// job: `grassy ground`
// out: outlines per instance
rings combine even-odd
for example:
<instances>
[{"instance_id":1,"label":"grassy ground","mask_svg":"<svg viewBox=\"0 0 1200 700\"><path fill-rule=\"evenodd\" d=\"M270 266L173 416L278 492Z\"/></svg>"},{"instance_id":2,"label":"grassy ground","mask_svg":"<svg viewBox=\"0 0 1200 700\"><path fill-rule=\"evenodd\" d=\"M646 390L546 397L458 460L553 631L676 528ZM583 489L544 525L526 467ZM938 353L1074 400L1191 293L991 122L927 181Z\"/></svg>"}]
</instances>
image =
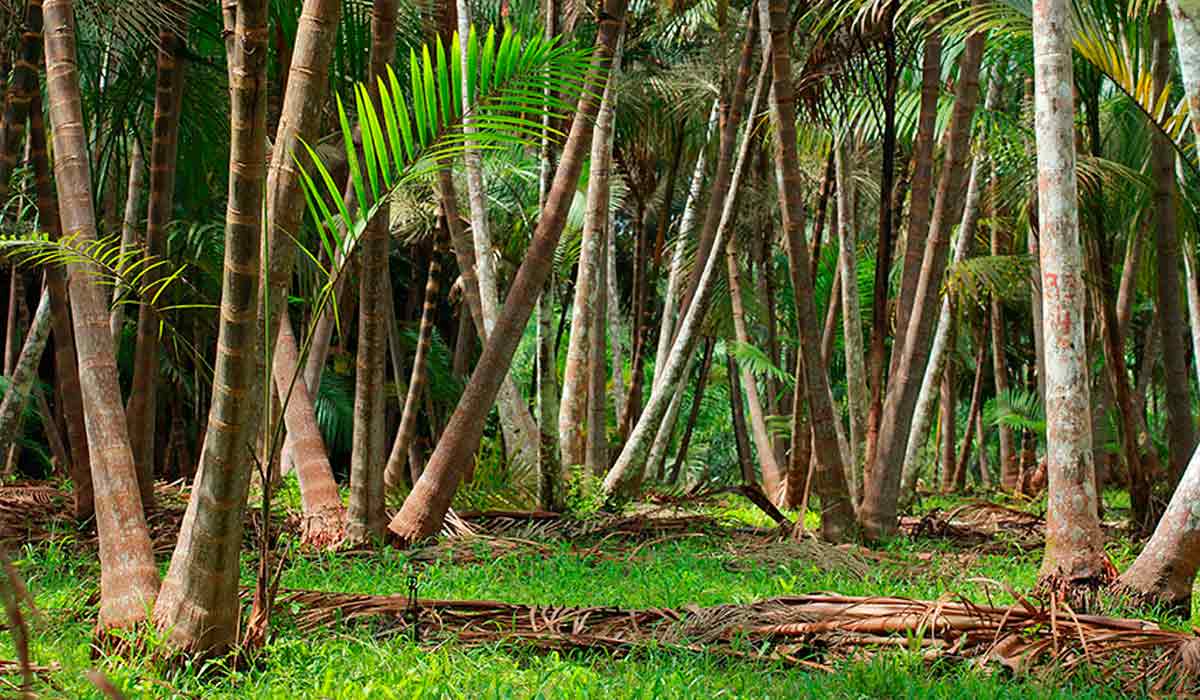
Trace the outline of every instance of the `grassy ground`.
<instances>
[{"instance_id":1,"label":"grassy ground","mask_svg":"<svg viewBox=\"0 0 1200 700\"><path fill-rule=\"evenodd\" d=\"M233 670L214 665L166 670L144 660L90 659L88 646L98 575L96 562L65 544L53 544L23 549L16 560L44 615L33 623L33 658L38 663L59 662L64 669L38 690L48 697L100 697L81 674L85 668L100 667L130 698L542 698L806 697L929 698L1125 697L1118 688L1093 677L1018 676L951 662L928 663L906 652L890 652L873 658L839 663L834 674L734 661L707 654L651 649L618 659L595 653L544 654L508 645L462 650L448 644L435 648L420 647L367 626L330 628L302 635L281 621L263 659L255 669ZM749 563L718 538L693 537L644 546L631 561L582 556L561 544L548 555L513 554L464 565L441 562L422 567L421 597L496 599L521 603L642 607L746 602L789 593L832 591L850 595L897 595L931 599L948 592L961 592L982 603L989 599L974 578L996 579L1020 591L1035 582L1040 552L963 556L942 542L898 540L889 547L897 559L927 564L915 575L911 566L878 564L865 576L803 560ZM283 575L283 587L386 594L405 592L410 565L406 553L390 550L371 556L330 555L293 559ZM723 509L720 515L756 521L760 515L739 506ZM1119 566L1127 562L1130 548L1119 541L1110 548ZM1006 592L993 591L994 603L1011 602ZM5 639L2 658L16 658ZM252 583L252 562L247 562L244 581Z\"/></svg>"}]
</instances>

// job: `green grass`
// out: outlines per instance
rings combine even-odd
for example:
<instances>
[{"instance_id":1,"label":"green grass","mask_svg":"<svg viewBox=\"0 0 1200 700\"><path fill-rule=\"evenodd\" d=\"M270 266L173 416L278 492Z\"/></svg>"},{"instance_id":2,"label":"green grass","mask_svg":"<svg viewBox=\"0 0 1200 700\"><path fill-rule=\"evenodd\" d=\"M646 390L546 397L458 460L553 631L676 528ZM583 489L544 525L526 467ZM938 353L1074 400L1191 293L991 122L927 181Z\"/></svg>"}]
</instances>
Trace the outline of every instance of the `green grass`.
<instances>
[{"instance_id":1,"label":"green grass","mask_svg":"<svg viewBox=\"0 0 1200 700\"><path fill-rule=\"evenodd\" d=\"M258 667L233 671L216 664L167 669L148 661L148 654L130 659L89 659L89 643L99 569L90 556L61 543L24 548L16 560L44 615L32 623L34 661L64 665L39 692L48 697L100 697L84 678L83 670L97 665L132 698L577 698L818 697L841 698L1014 698L1123 697L1118 689L1078 675L1062 679L1052 673L1018 677L961 663L930 663L903 651L838 664L833 674L730 660L717 655L650 648L620 659L589 651L549 655L509 644L463 650L452 644L418 648L408 639L381 635L373 625L337 626L301 635L283 617ZM863 576L804 559L755 564L737 558L721 538L689 538L643 547L631 561L607 557L584 557L560 543L547 555L513 554L462 566L443 561L423 567L420 596L443 598L486 598L525 603L640 607L747 602L778 595L830 590L849 595L897 595L927 599L958 591L982 603L989 597L973 578L1001 580L1017 590L1027 589L1035 580L1040 554L1014 552L997 555L962 557L941 542L896 540L887 547L896 558L926 564L916 575L909 566L875 565ZM406 553L387 549L376 555L297 557L291 560L281 580L284 587L389 594L406 591L410 564ZM732 503L715 511L723 517L758 522L758 515ZM1011 595L998 587L990 592L993 603L1010 603ZM252 582L252 562L246 561L243 581ZM3 658L16 658L5 640Z\"/></svg>"}]
</instances>

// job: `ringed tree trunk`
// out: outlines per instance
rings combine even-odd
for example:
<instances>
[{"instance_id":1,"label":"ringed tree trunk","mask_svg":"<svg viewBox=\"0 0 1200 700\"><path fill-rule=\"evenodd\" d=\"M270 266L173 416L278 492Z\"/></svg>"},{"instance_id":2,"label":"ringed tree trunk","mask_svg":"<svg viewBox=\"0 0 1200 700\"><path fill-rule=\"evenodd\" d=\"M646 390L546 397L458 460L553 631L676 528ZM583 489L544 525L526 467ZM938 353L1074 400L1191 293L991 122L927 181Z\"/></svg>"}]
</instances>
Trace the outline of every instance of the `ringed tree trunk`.
<instances>
[{"instance_id":1,"label":"ringed tree trunk","mask_svg":"<svg viewBox=\"0 0 1200 700\"><path fill-rule=\"evenodd\" d=\"M1165 378L1169 475L1172 485L1179 481L1196 445L1196 429L1191 407L1189 374L1186 361L1187 343L1187 324L1180 302L1179 256L1181 249L1176 212L1176 196L1175 151L1170 139L1155 129L1151 129L1151 165L1154 177L1154 202L1157 261L1156 288L1156 302L1161 321L1160 328ZM1154 87L1160 93L1168 84L1172 75L1170 34L1166 7L1164 1L1152 15L1151 28L1154 35Z\"/></svg>"},{"instance_id":2,"label":"ringed tree trunk","mask_svg":"<svg viewBox=\"0 0 1200 700\"><path fill-rule=\"evenodd\" d=\"M843 137L835 147L835 164L838 217L839 265L843 282L841 286L844 348L846 365L849 421L849 440L851 464L847 465L848 485L852 499L858 502L860 483L858 477L860 464L867 450L867 413L869 409L870 393L864 360L864 349L858 284L857 257L857 233L855 229L855 194L850 171L852 167L848 146ZM881 265L882 261L877 259L876 264Z\"/></svg>"},{"instance_id":3,"label":"ringed tree trunk","mask_svg":"<svg viewBox=\"0 0 1200 700\"><path fill-rule=\"evenodd\" d=\"M367 226L361 242L358 331L354 412L351 464L351 486L348 514L347 537L352 542L360 543L384 537L386 531L385 496L385 469L387 460L385 427L385 388L387 353L387 330L383 299L384 275L388 275L389 207L385 200ZM378 81L386 76L388 63L394 58L396 44L397 0L374 0L371 15L371 62L369 91L373 100L378 102Z\"/></svg>"},{"instance_id":4,"label":"ringed tree trunk","mask_svg":"<svg viewBox=\"0 0 1200 700\"><path fill-rule=\"evenodd\" d=\"M280 327L273 360L273 380L283 403L285 426L290 437L291 455L299 485L303 514L302 529L302 545L315 548L336 548L344 539L347 516L329 460L323 438L311 408L312 403L307 386L300 375L299 354L290 319L285 313L280 319Z\"/></svg>"},{"instance_id":5,"label":"ringed tree trunk","mask_svg":"<svg viewBox=\"0 0 1200 700\"><path fill-rule=\"evenodd\" d=\"M844 540L855 528L855 513L847 488L827 373L819 356L820 336L809 269L810 257L806 245L791 253L799 264L795 265L795 276L798 283L795 293L800 300L798 319L802 361L796 364L807 368L796 381L805 381L813 436L813 452L816 462L813 482L822 505L821 529L823 537L832 541ZM801 241L804 217L803 190L796 146L796 111L790 50L792 36L787 4L784 0L760 0L764 26L769 29L772 70L771 118L775 139L776 176L783 224L789 242Z\"/></svg>"},{"instance_id":6,"label":"ringed tree trunk","mask_svg":"<svg viewBox=\"0 0 1200 700\"><path fill-rule=\"evenodd\" d=\"M175 550L153 615L170 646L186 654L219 655L235 644L239 628L238 580L244 516L254 455L249 452L256 439L261 385L255 379L260 347L257 307L259 289L262 210L266 166L267 24L267 0L242 0L238 2L231 76L231 135L228 202L226 218L224 274L211 407L198 470Z\"/></svg>"},{"instance_id":7,"label":"ringed tree trunk","mask_svg":"<svg viewBox=\"0 0 1200 700\"><path fill-rule=\"evenodd\" d=\"M50 297L55 354L55 376L61 398L61 408L66 424L67 438L71 455L69 472L73 483L73 506L76 519L82 521L92 517L94 511L92 479L75 343L67 291L67 275L61 266L49 266L46 271L47 290ZM30 112L30 158L34 171L39 221L52 239L57 240L61 235L57 197L50 176L41 95L35 92Z\"/></svg>"},{"instance_id":8,"label":"ringed tree trunk","mask_svg":"<svg viewBox=\"0 0 1200 700\"><path fill-rule=\"evenodd\" d=\"M920 385L915 378L924 373L929 358L931 334L937 299L946 267L951 229L959 217L963 201L963 184L972 132L971 127L978 96L980 66L985 40L984 33L974 33L968 36L959 64L959 77L955 91L954 111L947 129L947 144L927 244L918 247L924 255L912 302L913 306L904 334L902 353L892 375L891 388L886 397L875 457L864 472L864 492L860 516L868 538L877 539L893 535L897 526L897 510L903 466L915 403Z\"/></svg>"},{"instance_id":9,"label":"ringed tree trunk","mask_svg":"<svg viewBox=\"0 0 1200 700\"><path fill-rule=\"evenodd\" d=\"M159 35L155 89L155 109L149 166L150 176L145 239L145 258L162 258L166 248L166 227L172 216L178 140L184 81L185 62L179 54L183 42L171 30L164 30ZM155 445L160 344L159 339L159 316L151 303L144 301L138 307L137 331L132 385L127 405L127 419L144 507L154 503L154 485ZM151 265L146 268L144 284L151 285L161 278L160 267Z\"/></svg>"},{"instance_id":10,"label":"ringed tree trunk","mask_svg":"<svg viewBox=\"0 0 1200 700\"><path fill-rule=\"evenodd\" d=\"M604 92L591 146L591 155L584 221L572 311L571 326L563 378L559 418L560 463L563 469L583 465L586 460L586 428L588 424L589 384L589 365L596 359L590 357L592 346L591 335L597 327L601 294L606 293L603 268L606 264L606 232L610 202L609 172L611 168L615 89L620 60L619 53L614 60Z\"/></svg>"},{"instance_id":11,"label":"ringed tree trunk","mask_svg":"<svg viewBox=\"0 0 1200 700\"><path fill-rule=\"evenodd\" d=\"M128 628L145 619L148 607L154 603L159 583L139 493L137 479L120 393L105 290L94 282L94 266L84 263L70 266L74 284L70 294L85 423L95 495L96 523L100 541L101 589L99 628ZM97 238L86 139L83 123L74 20L74 3L70 0L50 0L44 5L47 82L55 157L54 166L62 229L85 241Z\"/></svg>"},{"instance_id":12,"label":"ringed tree trunk","mask_svg":"<svg viewBox=\"0 0 1200 700\"><path fill-rule=\"evenodd\" d=\"M1100 526L1093 460L1086 345L1084 338L1085 289L1082 275L1083 259L1079 237L1075 162L1073 82L1069 28L1071 8L1067 0L1041 0L1034 6L1033 33L1035 63L1035 114L1039 191L1040 262L1045 343L1048 500L1046 523L1046 547L1039 577L1050 590L1061 591L1107 583L1111 568L1103 549L1104 536Z\"/></svg>"},{"instance_id":13,"label":"ringed tree trunk","mask_svg":"<svg viewBox=\"0 0 1200 700\"><path fill-rule=\"evenodd\" d=\"M441 525L450 503L482 435L484 421L508 372L514 352L537 299L552 269L554 255L576 187L584 155L589 149L598 102L592 94L585 92L581 98L551 187L525 258L515 276L503 309L464 392L417 484L389 525L389 530L408 544L434 534ZM601 79L611 60L622 28L626 6L625 0L606 0L600 16L589 79L595 81Z\"/></svg>"},{"instance_id":14,"label":"ringed tree trunk","mask_svg":"<svg viewBox=\"0 0 1200 700\"><path fill-rule=\"evenodd\" d=\"M436 306L440 288L440 249L435 249L430 260L421 316L418 329L418 335L407 392L404 401L401 420L386 466L385 485L389 491L403 483L409 455L409 448L415 439L421 398L428 378L428 354L431 346ZM411 473L416 477L416 470Z\"/></svg>"}]
</instances>

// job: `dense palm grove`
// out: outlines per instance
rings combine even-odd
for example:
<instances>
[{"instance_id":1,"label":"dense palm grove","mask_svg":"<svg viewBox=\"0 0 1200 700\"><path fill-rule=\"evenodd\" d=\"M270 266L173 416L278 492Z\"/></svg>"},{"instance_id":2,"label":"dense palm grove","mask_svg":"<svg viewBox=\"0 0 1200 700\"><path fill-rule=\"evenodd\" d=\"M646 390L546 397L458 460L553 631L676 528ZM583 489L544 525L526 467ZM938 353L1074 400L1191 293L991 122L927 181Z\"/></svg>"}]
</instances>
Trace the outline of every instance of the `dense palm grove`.
<instances>
[{"instance_id":1,"label":"dense palm grove","mask_svg":"<svg viewBox=\"0 0 1200 700\"><path fill-rule=\"evenodd\" d=\"M1099 591L1187 612L1200 559L1200 466L1193 392L1200 389L1200 286L1196 266L1200 125L1200 23L1187 3L1089 0L638 2L331 0L0 0L0 196L7 289L0 441L9 481L51 480L70 492L79 526L99 535L98 647L150 622L175 654L210 657L264 642L273 602L269 536L256 553L260 574L247 622L238 594L247 522L287 483L300 492L302 546L309 551L409 548L439 534L453 510L622 511L642 501L738 485L780 523L798 511L793 537L882 545L897 537L902 516L931 491L1045 501L1045 549L1035 593L1084 609ZM146 516L157 511L155 480L185 482L191 491L167 568L158 565ZM1145 548L1123 573L1110 563L1102 521L1112 494L1129 497L1122 524Z\"/></svg>"}]
</instances>

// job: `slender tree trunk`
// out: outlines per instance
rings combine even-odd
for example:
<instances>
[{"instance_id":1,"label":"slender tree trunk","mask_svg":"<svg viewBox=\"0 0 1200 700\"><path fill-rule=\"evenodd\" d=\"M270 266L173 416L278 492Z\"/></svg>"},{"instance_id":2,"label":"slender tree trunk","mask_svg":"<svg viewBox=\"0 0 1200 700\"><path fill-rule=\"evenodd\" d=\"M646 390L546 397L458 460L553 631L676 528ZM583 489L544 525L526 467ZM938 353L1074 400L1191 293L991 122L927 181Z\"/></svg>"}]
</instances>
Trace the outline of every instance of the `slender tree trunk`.
<instances>
[{"instance_id":1,"label":"slender tree trunk","mask_svg":"<svg viewBox=\"0 0 1200 700\"><path fill-rule=\"evenodd\" d=\"M183 652L203 655L223 653L235 643L239 627L238 579L244 515L254 455L247 453L257 433L257 419L263 399L255 390L261 386L255 379L260 345L258 311L262 210L266 164L267 25L268 11L266 0L241 0L237 8L234 61L231 71L231 140L223 289L210 414L194 488L153 617L170 645Z\"/></svg>"},{"instance_id":2,"label":"slender tree trunk","mask_svg":"<svg viewBox=\"0 0 1200 700\"><path fill-rule=\"evenodd\" d=\"M553 265L553 258L582 167L583 154L589 150L593 125L599 106L594 94L586 93L580 99L555 177L524 260L517 272L493 333L489 336L476 368L420 479L388 528L404 542L413 542L435 533L441 524L471 456L477 448L482 434L484 421L508 372L512 357L533 308ZM606 0L599 22L589 79L602 79L618 41L625 14L625 0Z\"/></svg>"},{"instance_id":3,"label":"slender tree trunk","mask_svg":"<svg viewBox=\"0 0 1200 700\"><path fill-rule=\"evenodd\" d=\"M742 121L758 35L758 13L751 7L748 13L746 34L742 45L737 72L727 96L724 85L719 100L720 137L717 148L717 159L713 177L709 186L709 197L703 224L700 230L691 274L679 306L679 313L685 315L699 289L699 278L714 247L716 231L721 219L723 205L729 192L739 129Z\"/></svg>"},{"instance_id":4,"label":"slender tree trunk","mask_svg":"<svg viewBox=\"0 0 1200 700\"><path fill-rule=\"evenodd\" d=\"M742 365L740 381L731 381L731 388L741 385L745 392L750 415L750 427L762 472L761 482L768 497L774 502L780 501L784 474L775 458L774 445L767 428L762 401L755 376L748 367ZM740 248L736 237L731 236L725 248L730 299L735 333L738 342L747 345L752 344L746 320L739 266ZM729 364L731 371L738 367L738 363L730 355ZM752 472L746 483L760 483ZM748 131L746 136L747 140L753 139L753 134ZM741 399L740 394L736 399L740 409Z\"/></svg>"},{"instance_id":5,"label":"slender tree trunk","mask_svg":"<svg viewBox=\"0 0 1200 700\"><path fill-rule=\"evenodd\" d=\"M845 482L843 461L837 437L836 418L831 399L827 372L817 356L819 336L807 247L802 246L791 254L801 264L796 265L798 286L795 290L799 305L799 339L804 358L803 365L809 369L797 381L805 381L813 435L813 453L817 461L814 474L814 484L822 506L821 530L826 539L836 542L846 538L855 527L855 513ZM760 0L764 26L770 27L772 79L771 122L775 134L776 176L783 224L789 242L800 240L801 234L790 229L803 226L803 190L796 146L796 110L790 50L792 37L786 2L782 0Z\"/></svg>"},{"instance_id":6,"label":"slender tree trunk","mask_svg":"<svg viewBox=\"0 0 1200 700\"><path fill-rule=\"evenodd\" d=\"M1000 397L1009 391L1009 372L1006 351L1005 313L1003 300L993 294L989 306L993 374L995 394ZM1019 469L1014 432L1010 427L1002 425L997 428L999 445L1000 477L1001 490L1012 492L1016 490L1019 473ZM1004 240L1003 228L995 222L989 226L991 252L993 256L1008 254L1008 241ZM994 214L999 188L993 185L990 205Z\"/></svg>"},{"instance_id":7,"label":"slender tree trunk","mask_svg":"<svg viewBox=\"0 0 1200 700\"><path fill-rule=\"evenodd\" d=\"M55 357L55 377L60 396L60 410L63 416L71 453L70 474L73 484L73 509L76 519L81 521L91 518L94 512L92 480L83 403L68 296L66 271L60 266L49 266L46 270L46 283L51 302ZM57 240L61 235L57 198L54 186L50 179L50 166L48 160L41 94L35 93L30 112L30 158L35 178L39 221L52 239Z\"/></svg>"},{"instance_id":8,"label":"slender tree trunk","mask_svg":"<svg viewBox=\"0 0 1200 700\"><path fill-rule=\"evenodd\" d=\"M698 418L710 373L715 343L712 338L705 338L703 357L697 371L696 383L691 407L667 481L672 484L678 483L679 476L686 461L692 435Z\"/></svg>"},{"instance_id":9,"label":"slender tree trunk","mask_svg":"<svg viewBox=\"0 0 1200 700\"><path fill-rule=\"evenodd\" d=\"M166 227L172 217L178 140L184 81L185 61L178 55L182 43L172 30L160 31L155 88L155 108L153 134L149 165L150 175L145 242L145 257L157 259L164 257L166 247ZM156 433L157 399L160 348L159 337L159 317L153 305L144 302L139 305L132 386L127 406L127 419L143 502L146 507L154 502L154 437ZM144 284L153 285L162 276L158 266L148 265L143 280Z\"/></svg>"},{"instance_id":10,"label":"slender tree trunk","mask_svg":"<svg viewBox=\"0 0 1200 700\"><path fill-rule=\"evenodd\" d=\"M987 347L983 342L982 333L975 338L977 346L975 368L976 368L963 442L954 468L953 489L959 491L965 489L967 464L970 456L972 442L975 438L977 425L981 410L982 381L985 373L980 369L985 359L985 352ZM979 431L980 455L982 461L982 454L984 449L982 439L982 431Z\"/></svg>"},{"instance_id":11,"label":"slender tree trunk","mask_svg":"<svg viewBox=\"0 0 1200 700\"><path fill-rule=\"evenodd\" d=\"M657 348L652 390L658 388L665 364L662 360L668 356L675 333L676 324L680 311L679 298L687 245L695 227L707 164L707 145L716 129L719 110L719 101L713 103L706 129L704 143L700 149L689 185L688 194L680 222L679 230L674 241L666 291L664 295L662 315Z\"/></svg>"},{"instance_id":12,"label":"slender tree trunk","mask_svg":"<svg viewBox=\"0 0 1200 700\"><path fill-rule=\"evenodd\" d=\"M897 306L896 333L892 347L890 376L894 378L903 350L911 311L915 300L926 248L925 242L930 230L931 189L933 181L933 155L941 72L942 38L940 32L931 32L925 40L922 63L921 95L916 134L913 146L913 166L910 187L911 194L904 260Z\"/></svg>"},{"instance_id":13,"label":"slender tree trunk","mask_svg":"<svg viewBox=\"0 0 1200 700\"><path fill-rule=\"evenodd\" d=\"M139 140L135 137L130 144L130 162L125 209L122 228L122 233L119 251L122 259L129 250L138 243L140 238L139 231L141 204L144 184L145 162ZM119 347L121 334L126 316L126 306L119 303L117 288L113 287L113 305L110 316L110 324L114 345Z\"/></svg>"},{"instance_id":14,"label":"slender tree trunk","mask_svg":"<svg viewBox=\"0 0 1200 700\"><path fill-rule=\"evenodd\" d=\"M598 316L601 296L606 292L603 270L607 263L606 236L609 206L609 173L611 168L615 89L620 60L618 55L613 64L603 96L592 142L586 205L567 354L563 378L559 420L560 461L563 469L585 464L586 458L586 433L589 398L589 361L596 362L589 354L593 346L591 335L598 325L593 320Z\"/></svg>"},{"instance_id":15,"label":"slender tree trunk","mask_svg":"<svg viewBox=\"0 0 1200 700\"><path fill-rule=\"evenodd\" d=\"M1193 356L1193 363L1199 386L1200 384L1200 283L1197 279L1195 254L1189 246L1184 246L1185 283L1187 295Z\"/></svg>"},{"instance_id":16,"label":"slender tree trunk","mask_svg":"<svg viewBox=\"0 0 1200 700\"><path fill-rule=\"evenodd\" d=\"M400 424L388 458L385 475L386 488L390 490L397 488L404 479L409 448L416 436L418 414L420 409L419 402L428 380L428 354L431 346L437 301L440 290L440 250L435 250L431 257L424 295L424 300L418 330L417 342Z\"/></svg>"},{"instance_id":17,"label":"slender tree trunk","mask_svg":"<svg viewBox=\"0 0 1200 700\"><path fill-rule=\"evenodd\" d=\"M1084 342L1084 286L1082 276L1083 259L1079 239L1075 162L1073 84L1069 28L1071 8L1066 0L1040 0L1034 8L1033 31L1035 62L1035 128L1038 158L1040 251L1045 342L1048 500L1045 553L1039 577L1052 591L1105 583L1110 574L1097 509L1098 502L1093 465L1087 360Z\"/></svg>"},{"instance_id":18,"label":"slender tree trunk","mask_svg":"<svg viewBox=\"0 0 1200 700\"><path fill-rule=\"evenodd\" d=\"M945 359L940 387L939 448L939 463L941 470L941 490L945 493L953 492L955 485L956 448L957 390L957 366L952 356ZM952 308L950 322L950 344L953 345L957 331L958 321Z\"/></svg>"},{"instance_id":19,"label":"slender tree trunk","mask_svg":"<svg viewBox=\"0 0 1200 700\"><path fill-rule=\"evenodd\" d=\"M351 490L349 502L347 536L351 541L360 542L384 537L387 519L384 509L386 452L384 383L386 376L387 331L382 294L387 267L389 236L389 206L385 203L367 225L361 246L361 259L354 415L351 463ZM397 15L397 0L374 0L371 17L371 77L369 90L373 100L378 100L378 80L385 79L387 66L395 56Z\"/></svg>"},{"instance_id":20,"label":"slender tree trunk","mask_svg":"<svg viewBox=\"0 0 1200 700\"><path fill-rule=\"evenodd\" d=\"M973 33L968 38L960 61L953 113L947 131L947 145L927 244L920 247L924 254L909 321L904 331L903 353L892 375L891 389L886 397L875 458L864 473L864 496L860 516L867 535L872 538L886 537L894 533L897 525L896 516L905 453L919 387L916 378L922 374L928 361L936 301L946 266L951 228L958 219L963 201L963 183L971 139L971 126L978 96L978 78L984 43L984 33Z\"/></svg>"},{"instance_id":21,"label":"slender tree trunk","mask_svg":"<svg viewBox=\"0 0 1200 700\"><path fill-rule=\"evenodd\" d=\"M727 358L727 374L729 381L729 397L737 456L743 483L750 484L758 483L753 464L742 397L742 388L739 379L739 371L731 353ZM768 498L773 493L768 490Z\"/></svg>"},{"instance_id":22,"label":"slender tree trunk","mask_svg":"<svg viewBox=\"0 0 1200 700\"><path fill-rule=\"evenodd\" d=\"M1168 474L1172 484L1178 483L1196 446L1196 429L1191 407L1191 392L1186 359L1187 337L1187 322L1180 305L1179 252L1181 248L1176 211L1175 151L1170 139L1155 129L1151 129L1151 168L1154 178L1153 210L1156 218L1156 301L1161 320L1160 327L1165 380L1169 469ZM1151 30L1154 35L1154 87L1157 94L1167 87L1172 75L1170 34L1166 4L1164 0L1151 18Z\"/></svg>"},{"instance_id":23,"label":"slender tree trunk","mask_svg":"<svg viewBox=\"0 0 1200 700\"><path fill-rule=\"evenodd\" d=\"M608 468L607 402L606 398L607 378L606 348L607 342L607 255L609 227L606 210L600 233L601 259L598 264L596 281L597 290L592 316L592 328L589 340L589 368L587 386L588 404L585 449L585 466L587 473L600 477Z\"/></svg>"},{"instance_id":24,"label":"slender tree trunk","mask_svg":"<svg viewBox=\"0 0 1200 700\"><path fill-rule=\"evenodd\" d=\"M38 305L14 368L10 374L8 387L0 404L0 454L5 454L20 436L20 418L29 396L34 381L37 377L37 370L49 336L51 312L48 292L43 291Z\"/></svg>"},{"instance_id":25,"label":"slender tree trunk","mask_svg":"<svg viewBox=\"0 0 1200 700\"><path fill-rule=\"evenodd\" d=\"M280 320L280 328L273 360L274 384L284 403L284 418L287 431L291 439L291 453L299 486L304 519L302 525L302 544L314 548L336 548L344 540L347 516L327 454L323 438L313 414L311 397L300 373L299 354L290 319L284 314Z\"/></svg>"},{"instance_id":26,"label":"slender tree trunk","mask_svg":"<svg viewBox=\"0 0 1200 700\"><path fill-rule=\"evenodd\" d=\"M82 397L93 481L96 485L95 506L100 544L101 577L100 628L129 627L144 619L158 591L158 577L137 485L137 478L122 407L105 291L92 282L93 266L84 263L73 265L71 273L76 283L70 293ZM96 228L76 57L76 37L71 0L50 0L44 5L47 82L55 157L54 163L62 229L73 233L82 241L95 240Z\"/></svg>"},{"instance_id":27,"label":"slender tree trunk","mask_svg":"<svg viewBox=\"0 0 1200 700\"><path fill-rule=\"evenodd\" d=\"M864 350L857 270L857 233L855 229L855 192L851 177L848 147L843 137L836 146L835 164L838 214L839 265L843 282L841 286L844 349L845 353L851 463L847 465L848 485L852 499L858 502L860 483L858 478L860 462L864 459L867 448L867 414L869 410L870 392L864 359ZM883 262L878 259L875 264L879 265Z\"/></svg>"},{"instance_id":28,"label":"slender tree trunk","mask_svg":"<svg viewBox=\"0 0 1200 700\"><path fill-rule=\"evenodd\" d=\"M625 396L626 388L624 376L624 364L622 342L622 328L617 278L616 255L616 229L610 216L607 223L606 245L607 249L606 284L607 292L605 305L607 318L609 345L612 365L612 392L614 415L619 418L625 411Z\"/></svg>"}]
</instances>

